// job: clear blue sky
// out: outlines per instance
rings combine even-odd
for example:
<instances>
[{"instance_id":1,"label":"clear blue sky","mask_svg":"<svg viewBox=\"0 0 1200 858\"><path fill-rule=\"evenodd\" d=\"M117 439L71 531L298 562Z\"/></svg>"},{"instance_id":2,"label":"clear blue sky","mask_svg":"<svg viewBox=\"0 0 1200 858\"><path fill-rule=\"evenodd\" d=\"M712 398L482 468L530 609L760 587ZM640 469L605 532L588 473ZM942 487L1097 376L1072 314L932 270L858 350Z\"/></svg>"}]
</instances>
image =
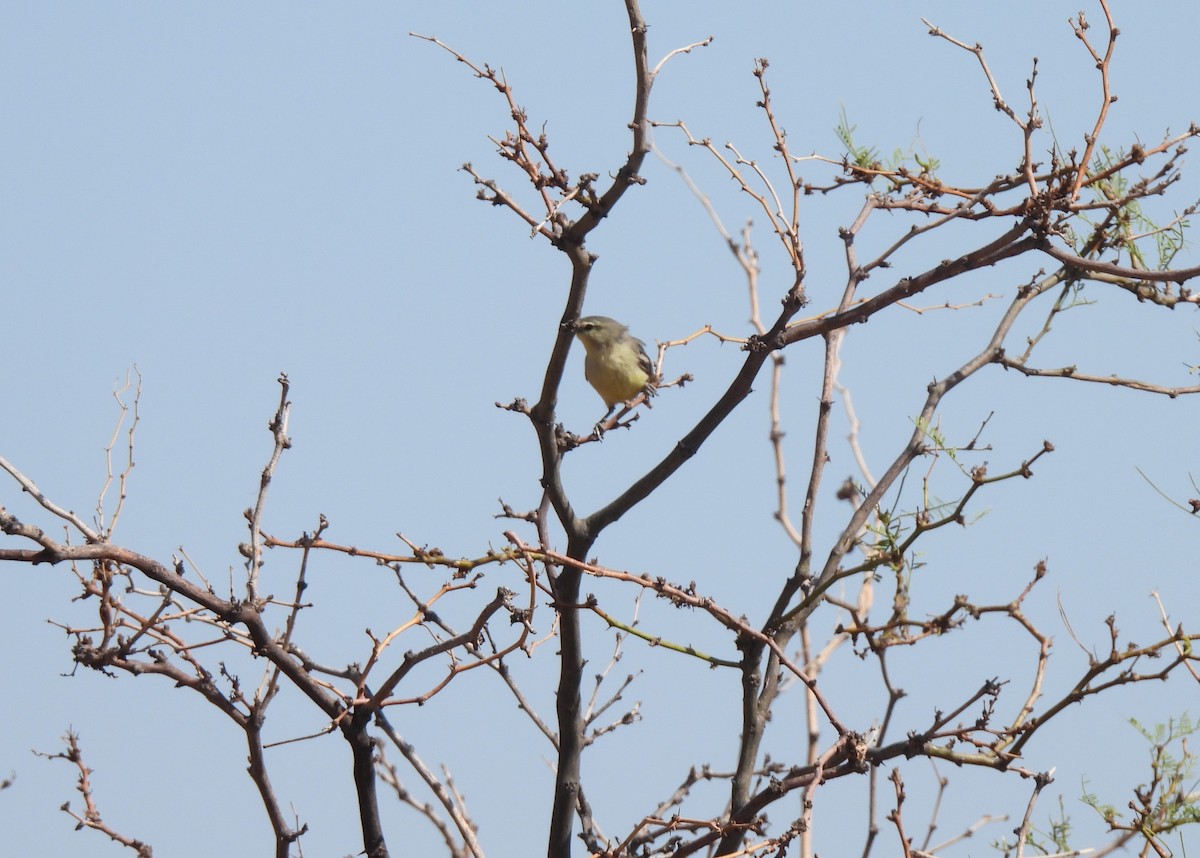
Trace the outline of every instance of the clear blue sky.
<instances>
[{"instance_id":1,"label":"clear blue sky","mask_svg":"<svg viewBox=\"0 0 1200 858\"><path fill-rule=\"evenodd\" d=\"M279 371L292 377L292 440L269 497L268 531L294 537L327 514L337 542L401 551L396 532L454 555L477 555L502 542L496 497L522 509L538 502L536 443L527 421L492 404L536 396L570 274L564 260L507 213L476 202L463 162L525 194L488 139L509 128L503 101L447 54L407 33L436 35L477 62L498 65L570 174L614 171L628 150L631 68L623 4L607 3L110 4L13 2L0 10L0 315L5 384L0 450L59 503L88 516L105 475L103 451L117 413L111 395L135 364L144 378L133 475L117 541L164 561L183 550L216 582L240 574L244 518L266 458ZM1018 164L1019 132L995 110L973 57L925 34L922 15L967 42L982 41L1005 96L1021 109L1032 56L1040 57L1039 102L1062 146L1080 145L1098 106L1097 74L1065 22L1080 4L921 2L863 4L645 2L653 57L714 34L712 46L671 61L655 89L650 114L771 163L751 68L767 56L776 104L795 153L841 154L833 129L843 106L861 140L884 151L922 147L941 160L944 179L976 185ZM964 442L987 415L992 470L1014 468L1048 437L1058 448L1030 481L1006 484L982 498L978 525L922 544L930 606L959 591L981 601L1011 599L1043 557L1052 570L1028 610L1059 643L1051 688L1062 691L1084 662L1059 620L1059 601L1084 643L1104 646L1102 618L1117 610L1123 640L1157 636L1156 589L1179 620L1196 622L1196 524L1160 499L1135 468L1176 498L1195 497L1197 402L1015 378L994 369L947 401L942 431ZM247 777L239 734L201 702L154 680L71 673L69 640L46 619L84 624L95 606L76 602L70 569L8 566L3 572L0 774L18 778L0 797L0 827L13 854L121 854L98 834L74 832L59 804L79 805L68 766L36 759L70 726L80 732L106 820L168 855L210 856L217 836L232 855L266 854L269 831ZM606 534L596 548L601 562L689 582L754 619L796 556L775 522L764 378L759 390L676 479ZM732 335L748 334L744 280L703 211L673 173L651 157L638 187L589 243L599 256L586 309L624 319L647 342L683 337L707 322ZM549 749L494 680L462 682L426 708L394 715L430 763L449 763L492 856L539 854L549 802ZM691 761L728 768L736 725L728 678L681 659L664 679L662 655L631 643L616 673L647 669L625 698L642 701L643 722L616 735L592 776L602 823L615 835L673 789ZM970 314L893 315L851 332L843 355L871 466L880 471L909 433L927 383L974 353L1002 301ZM1109 146L1152 141L1197 119L1193 38L1200 20L1191 3L1121 4ZM665 393L634 429L571 456L565 478L582 511L609 500L690 428L741 365L737 349L703 339L669 355L668 373L692 371L697 383ZM1195 312L1166 314L1109 295L1057 325L1044 360L1180 386L1200 356ZM1082 778L1112 788L1144 779L1143 748L1122 719L1160 720L1197 706L1195 687L1178 681L1074 712L1054 745L1031 747L1031 767L1059 766L1054 787L1080 826L1099 836L1078 798ZM377 568L327 557L312 577L310 643L332 665L366 658L364 627L391 629L406 608ZM348 760L336 738L275 751L276 789L309 828L306 856L358 852ZM999 622L900 670L910 692L909 724L954 700L950 690L997 675L1028 683L1029 646ZM663 128L655 141L704 187L731 231L755 217L767 316L791 279L756 211L704 154ZM861 202L855 193L804 202L813 311L835 304L844 275L838 232ZM800 503L820 353L811 342L788 354L785 411L793 505ZM946 771L958 791L938 824L948 837L986 813L1020 813L1026 788ZM1046 258L969 277L915 303L969 302L1028 280ZM600 412L575 352L560 396L560 419L582 432ZM699 620L646 605L643 623L731 655L731 643ZM432 849L428 827L399 810L391 818L392 848ZM828 681L853 712L854 683L876 689L871 671L849 659ZM670 723L717 729L718 745L667 747ZM522 667L543 711L552 712L549 659ZM908 225L882 216L862 238L863 253L886 246ZM839 415L829 489L855 471ZM297 704L276 739L320 731L318 715ZM0 505L49 528L11 482L0 481ZM272 553L265 575L285 593L297 558ZM602 628L590 629L591 668L601 669L612 647ZM967 248L947 242L910 257L914 269ZM1200 198L1200 173L1187 170L1172 205ZM931 788L906 770L917 820ZM829 793L853 808L863 799L860 783ZM771 749L781 759L799 756L799 733ZM629 594L608 588L609 605L631 615ZM832 535L844 510L831 503L820 527ZM637 770L648 754L663 761L654 779ZM938 492L960 490L943 462ZM877 713L873 700L856 713L865 729ZM1101 12L1084 4L1100 36Z\"/></svg>"}]
</instances>

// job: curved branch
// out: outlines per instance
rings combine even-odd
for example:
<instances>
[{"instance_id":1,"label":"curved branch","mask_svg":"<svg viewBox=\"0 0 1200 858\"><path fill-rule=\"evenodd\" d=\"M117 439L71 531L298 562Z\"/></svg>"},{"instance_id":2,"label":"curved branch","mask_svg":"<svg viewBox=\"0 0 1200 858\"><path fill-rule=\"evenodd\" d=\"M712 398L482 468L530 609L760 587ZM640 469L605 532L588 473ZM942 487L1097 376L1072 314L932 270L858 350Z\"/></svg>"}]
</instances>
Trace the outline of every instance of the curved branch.
<instances>
[{"instance_id":1,"label":"curved branch","mask_svg":"<svg viewBox=\"0 0 1200 858\"><path fill-rule=\"evenodd\" d=\"M1138 281L1177 283L1181 284L1200 275L1200 265L1188 268L1157 271L1130 267L1098 260L1084 258L1046 243L1038 248L1043 252L1069 267L1092 273L1096 273ZM1179 300L1194 303L1200 302L1200 296L1182 296Z\"/></svg>"},{"instance_id":2,"label":"curved branch","mask_svg":"<svg viewBox=\"0 0 1200 858\"><path fill-rule=\"evenodd\" d=\"M564 233L561 241L570 246L582 246L587 236L613 209L627 190L633 185L643 183L638 171L650 149L650 127L647 117L650 92L654 81L654 75L649 66L647 40L648 27L640 11L637 0L626 0L625 4L631 32L635 75L635 98L633 114L629 125L633 133L632 148L625 163L618 169L610 186L579 220L573 223Z\"/></svg>"}]
</instances>

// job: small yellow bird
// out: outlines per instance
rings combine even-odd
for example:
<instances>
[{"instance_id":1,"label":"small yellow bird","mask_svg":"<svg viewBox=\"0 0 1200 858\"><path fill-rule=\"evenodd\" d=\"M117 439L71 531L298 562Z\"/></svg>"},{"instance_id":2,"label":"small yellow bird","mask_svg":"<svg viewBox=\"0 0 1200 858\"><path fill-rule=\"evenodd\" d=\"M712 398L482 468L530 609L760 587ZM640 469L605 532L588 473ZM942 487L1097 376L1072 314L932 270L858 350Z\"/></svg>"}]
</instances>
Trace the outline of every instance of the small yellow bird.
<instances>
[{"instance_id":1,"label":"small yellow bird","mask_svg":"<svg viewBox=\"0 0 1200 858\"><path fill-rule=\"evenodd\" d=\"M575 335L584 346L586 353L584 365L585 377L608 406L608 410L595 427L600 431L604 422L619 404L629 401L644 392L648 397L654 395L659 381L642 341L628 333L628 327L607 316L589 316L580 319L575 328Z\"/></svg>"}]
</instances>

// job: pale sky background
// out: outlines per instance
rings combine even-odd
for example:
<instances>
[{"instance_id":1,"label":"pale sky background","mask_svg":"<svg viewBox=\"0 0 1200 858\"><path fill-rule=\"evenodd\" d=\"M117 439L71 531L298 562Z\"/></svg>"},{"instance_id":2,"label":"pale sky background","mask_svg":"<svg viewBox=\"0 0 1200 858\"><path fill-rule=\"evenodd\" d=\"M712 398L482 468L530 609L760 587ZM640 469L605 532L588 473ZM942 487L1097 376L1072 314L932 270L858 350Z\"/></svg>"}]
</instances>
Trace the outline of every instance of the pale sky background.
<instances>
[{"instance_id":1,"label":"pale sky background","mask_svg":"<svg viewBox=\"0 0 1200 858\"><path fill-rule=\"evenodd\" d=\"M268 454L279 371L292 378L292 439L269 495L267 531L293 538L327 514L334 541L401 552L395 533L467 557L503 543L497 497L522 510L538 503L538 455L529 422L492 404L536 396L568 284L566 261L507 212L478 203L464 161L527 199L529 193L487 140L510 127L503 100L445 52L407 33L434 34L477 62L499 67L569 173L615 171L629 147L632 67L622 2L571 3L6 3L0 10L0 314L5 385L0 451L62 506L93 511L116 411L111 395L136 364L144 379L133 474L116 541L166 562L182 547L214 582L240 576L244 518ZM1020 132L996 110L974 57L926 34L922 15L968 43L982 42L1005 96L1021 111L1032 57L1039 57L1038 101L1063 147L1080 146L1098 108L1097 72L1066 24L1079 2L726 3L645 1L652 58L714 34L713 45L671 61L654 90L650 112L775 166L751 68L766 56L777 110L795 153L841 154L833 129L843 106L864 144L931 152L947 181L978 185L1018 164ZM1136 469L1177 500L1195 496L1197 402L1008 375L991 367L946 400L942 432L965 443L986 416L991 472L1015 468L1049 438L1057 447L1029 481L1008 482L978 497L979 523L922 541L918 617L967 592L977 604L1013 599L1043 557L1051 569L1025 606L1056 643L1046 699L1072 685L1086 661L1062 624L1060 605L1084 645L1104 650L1104 618L1116 610L1122 641L1162 637L1152 589L1189 628L1197 625L1196 523L1161 499ZM68 726L79 731L105 820L166 856L268 855L271 833L248 777L241 734L202 701L157 679L71 674L70 641L49 620L84 623L94 616L67 568L6 566L0 621L0 776L17 775L0 797L0 825L9 855L126 854L99 834L77 831L58 805L81 806L70 767L35 758L29 750L56 751ZM603 535L594 552L603 563L687 582L753 620L796 562L794 550L775 521L765 375L756 392L673 481ZM701 207L675 175L651 156L644 177L588 244L599 255L586 310L620 318L648 343L681 337L708 323L734 336L748 334L745 282ZM729 770L737 736L735 676L629 642L615 674L647 670L624 695L644 716L585 761L585 778L605 833L618 836L671 791L694 763ZM391 714L429 763L449 765L492 857L542 854L552 786L551 751L494 676L462 680L425 707ZM890 314L852 331L842 353L870 464L879 473L907 438L928 384L976 352L1006 302L958 313ZM1121 808L1146 773L1146 748L1126 719L1155 723L1200 708L1196 687L1181 677L1079 706L1028 752L1031 769L1058 769L1034 816L1042 828L1061 796L1084 848L1105 842L1093 814L1077 801L1084 784ZM1152 143L1200 118L1194 56L1199 15L1191 2L1115 3L1121 31L1107 144ZM1096 303L1061 320L1037 361L1185 386L1200 355L1195 311L1169 313L1096 289ZM591 512L664 455L707 409L741 364L738 350L705 338L668 355L667 375L692 372L696 384L664 393L633 429L570 455L564 475L577 508ZM991 677L1013 680L1001 707L1020 705L1035 650L1011 623L992 621L892 658L907 697L893 739ZM325 556L311 572L304 644L329 665L366 658L364 628L391 629L408 613L386 574L369 563ZM310 826L305 856L344 856L361 850L344 743L333 736L273 751L273 778L284 807ZM729 230L754 217L767 319L791 278L760 216L704 153L662 128L655 142L708 192ZM1019 779L941 769L950 779L937 838L953 836L985 814L1015 814L949 854L980 855L1015 826L1029 792ZM862 199L854 190L803 202L812 313L834 305L845 276L838 227L850 223ZM821 354L812 342L787 352L784 413L793 509L801 503ZM818 793L819 853L860 853L865 779ZM860 730L879 715L877 671L848 654L821 681ZM1033 257L954 281L914 304L963 303L1011 291L1053 260ZM732 642L701 617L644 604L645 627L733 658ZM600 415L575 348L560 395L560 420L581 433ZM895 278L971 249L999 231L993 225L940 238L899 258ZM393 853L439 854L429 824L384 799ZM920 840L931 808L933 773L921 762L905 766L907 823ZM781 704L768 748L775 759L802 759L798 694ZM553 713L552 653L514 665L547 718ZM273 738L313 734L325 725L311 708L279 702ZM826 494L855 471L839 403ZM909 222L878 214L859 242L864 256L893 242ZM0 505L48 530L55 525L4 479ZM1190 163L1160 216L1200 198L1200 175ZM269 554L264 580L287 593L297 557ZM598 621L588 626L589 670L604 668L612 643ZM935 472L935 492L953 498L964 486L944 460ZM594 585L614 613L632 617L630 592ZM829 497L819 531L833 535L847 511ZM693 812L719 814L725 784L707 789ZM794 799L769 810L777 827L799 814ZM510 566L483 579L488 594L515 573ZM1102 43L1101 10L1083 5ZM834 175L814 165L802 170L815 183Z\"/></svg>"}]
</instances>

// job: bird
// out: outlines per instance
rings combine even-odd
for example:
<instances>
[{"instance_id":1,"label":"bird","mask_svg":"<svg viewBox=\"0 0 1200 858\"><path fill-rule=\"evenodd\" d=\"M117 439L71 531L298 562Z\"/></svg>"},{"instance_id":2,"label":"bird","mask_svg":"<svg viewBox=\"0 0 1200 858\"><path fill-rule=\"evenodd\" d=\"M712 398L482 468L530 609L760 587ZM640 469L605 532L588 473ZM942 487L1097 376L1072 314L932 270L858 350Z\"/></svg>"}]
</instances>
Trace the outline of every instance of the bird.
<instances>
[{"instance_id":1,"label":"bird","mask_svg":"<svg viewBox=\"0 0 1200 858\"><path fill-rule=\"evenodd\" d=\"M603 434L603 424L617 407L643 393L648 397L655 395L659 379L642 341L629 334L627 326L609 317L596 315L581 318L574 327L574 334L584 347L586 354L584 364L585 377L609 408L594 428L598 434Z\"/></svg>"}]
</instances>

